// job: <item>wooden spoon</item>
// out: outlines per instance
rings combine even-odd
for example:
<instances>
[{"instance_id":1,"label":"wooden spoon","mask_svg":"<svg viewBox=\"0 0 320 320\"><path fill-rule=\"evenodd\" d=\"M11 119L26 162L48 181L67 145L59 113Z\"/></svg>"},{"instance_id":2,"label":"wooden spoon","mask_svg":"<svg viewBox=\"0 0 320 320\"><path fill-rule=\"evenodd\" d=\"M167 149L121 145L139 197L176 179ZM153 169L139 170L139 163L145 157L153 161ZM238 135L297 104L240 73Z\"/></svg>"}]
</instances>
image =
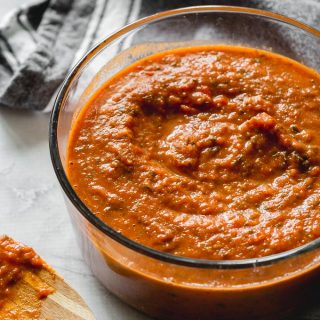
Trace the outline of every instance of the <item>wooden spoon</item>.
<instances>
[{"instance_id":1,"label":"wooden spoon","mask_svg":"<svg viewBox=\"0 0 320 320\"><path fill-rule=\"evenodd\" d=\"M13 288L13 294L10 295L8 301L0 311L0 319L5 320L13 319L18 320L36 319L43 320L94 320L95 318L86 304L76 291L69 286L61 277L56 274L44 269L37 273L26 271L21 279ZM43 299L39 299L40 288L54 289L54 292Z\"/></svg>"},{"instance_id":2,"label":"wooden spoon","mask_svg":"<svg viewBox=\"0 0 320 320\"><path fill-rule=\"evenodd\" d=\"M5 320L33 320L37 319L42 320L95 320L95 318L90 310L79 294L64 281L61 277L56 274L44 269L37 273L26 271L20 281L14 286L12 294L3 308L0 312L0 319ZM43 299L39 299L39 288L53 288L54 292Z\"/></svg>"},{"instance_id":3,"label":"wooden spoon","mask_svg":"<svg viewBox=\"0 0 320 320\"><path fill-rule=\"evenodd\" d=\"M47 265L41 269L31 268L27 268L23 269L22 273L17 282L10 287L10 291L5 302L0 309L0 319L3 320L95 320L95 318L86 304L76 291L69 286L52 268Z\"/></svg>"}]
</instances>

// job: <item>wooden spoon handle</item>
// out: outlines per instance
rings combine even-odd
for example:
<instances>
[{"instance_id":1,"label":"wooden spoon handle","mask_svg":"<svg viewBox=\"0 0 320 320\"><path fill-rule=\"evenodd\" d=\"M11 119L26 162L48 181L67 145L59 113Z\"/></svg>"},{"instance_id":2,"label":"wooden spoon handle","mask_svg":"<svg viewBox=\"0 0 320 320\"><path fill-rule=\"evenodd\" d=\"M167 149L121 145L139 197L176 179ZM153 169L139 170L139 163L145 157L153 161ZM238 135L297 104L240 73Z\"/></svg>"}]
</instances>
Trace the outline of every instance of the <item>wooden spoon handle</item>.
<instances>
[{"instance_id":1,"label":"wooden spoon handle","mask_svg":"<svg viewBox=\"0 0 320 320\"><path fill-rule=\"evenodd\" d=\"M48 284L53 285L56 290L53 294L49 295L45 300L43 304L40 320L55 320L59 319L78 320L95 320L95 318L90 310L86 304L77 292L64 281L60 276L56 276L56 278L52 284L49 278Z\"/></svg>"},{"instance_id":2,"label":"wooden spoon handle","mask_svg":"<svg viewBox=\"0 0 320 320\"><path fill-rule=\"evenodd\" d=\"M31 288L37 291L39 287L43 288L44 285L50 288L54 288L54 293L51 294L46 298L42 300L40 320L58 320L62 319L73 320L95 320L95 318L90 310L84 301L74 289L64 281L62 277L55 273L49 272L45 269L36 274L30 273L26 273L23 279L24 284L21 288L27 295Z\"/></svg>"}]
</instances>

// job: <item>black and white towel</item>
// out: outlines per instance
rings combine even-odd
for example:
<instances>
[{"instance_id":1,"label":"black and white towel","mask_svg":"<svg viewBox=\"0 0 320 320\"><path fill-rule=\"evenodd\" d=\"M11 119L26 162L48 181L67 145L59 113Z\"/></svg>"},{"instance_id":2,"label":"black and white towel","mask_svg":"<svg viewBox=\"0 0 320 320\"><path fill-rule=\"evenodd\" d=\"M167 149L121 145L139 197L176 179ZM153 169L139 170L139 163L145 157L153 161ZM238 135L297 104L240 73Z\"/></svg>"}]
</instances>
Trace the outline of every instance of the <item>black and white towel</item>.
<instances>
[{"instance_id":1,"label":"black and white towel","mask_svg":"<svg viewBox=\"0 0 320 320\"><path fill-rule=\"evenodd\" d=\"M139 18L164 10L195 5L233 5L258 8L272 11L292 17L319 29L320 25L320 0L200 0L82 0L38 0L34 4L19 8L0 20L0 107L36 110L50 110L56 92L67 73L81 56L93 45L117 29Z\"/></svg>"}]
</instances>

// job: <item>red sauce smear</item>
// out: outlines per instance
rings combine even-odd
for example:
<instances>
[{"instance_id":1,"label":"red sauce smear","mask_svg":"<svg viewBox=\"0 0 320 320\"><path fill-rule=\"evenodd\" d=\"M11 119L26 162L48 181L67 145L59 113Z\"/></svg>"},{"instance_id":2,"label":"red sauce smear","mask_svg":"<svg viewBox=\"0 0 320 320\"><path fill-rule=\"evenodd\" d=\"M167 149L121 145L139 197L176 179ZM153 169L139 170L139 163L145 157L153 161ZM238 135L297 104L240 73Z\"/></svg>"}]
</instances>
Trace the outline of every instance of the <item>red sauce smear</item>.
<instances>
[{"instance_id":1,"label":"red sauce smear","mask_svg":"<svg viewBox=\"0 0 320 320\"><path fill-rule=\"evenodd\" d=\"M18 282L22 278L23 271L28 270L40 270L46 266L45 262L37 255L33 249L18 242L5 235L0 236L0 307L4 305L6 301L10 294L10 290L12 286ZM45 292L41 292L40 297L41 299L49 295L53 291L47 290Z\"/></svg>"}]
</instances>

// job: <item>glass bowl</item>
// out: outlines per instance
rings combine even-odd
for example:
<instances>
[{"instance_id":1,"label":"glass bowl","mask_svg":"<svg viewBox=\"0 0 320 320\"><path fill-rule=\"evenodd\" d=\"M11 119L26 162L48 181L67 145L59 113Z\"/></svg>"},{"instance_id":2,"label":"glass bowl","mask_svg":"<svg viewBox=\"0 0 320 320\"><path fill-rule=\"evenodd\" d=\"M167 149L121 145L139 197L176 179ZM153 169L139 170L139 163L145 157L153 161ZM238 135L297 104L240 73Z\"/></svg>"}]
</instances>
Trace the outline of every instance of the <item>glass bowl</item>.
<instances>
[{"instance_id":1,"label":"glass bowl","mask_svg":"<svg viewBox=\"0 0 320 320\"><path fill-rule=\"evenodd\" d=\"M66 149L71 126L81 108L97 89L108 79L120 70L137 60L154 53L174 48L208 44L229 44L266 49L292 58L320 72L320 32L292 19L269 12L246 8L215 6L203 6L186 8L163 12L140 20L121 29L104 40L88 52L66 78L57 97L52 114L50 125L50 148L53 166L62 187L71 218L84 258L96 276L109 290L132 306L158 319L193 319L246 319L281 318L293 311L305 301L308 294L314 297L319 296L320 260L320 239L293 250L262 258L230 261L213 261L187 258L175 256L146 247L125 237L97 218L78 197L69 182L65 172Z\"/></svg>"}]
</instances>

